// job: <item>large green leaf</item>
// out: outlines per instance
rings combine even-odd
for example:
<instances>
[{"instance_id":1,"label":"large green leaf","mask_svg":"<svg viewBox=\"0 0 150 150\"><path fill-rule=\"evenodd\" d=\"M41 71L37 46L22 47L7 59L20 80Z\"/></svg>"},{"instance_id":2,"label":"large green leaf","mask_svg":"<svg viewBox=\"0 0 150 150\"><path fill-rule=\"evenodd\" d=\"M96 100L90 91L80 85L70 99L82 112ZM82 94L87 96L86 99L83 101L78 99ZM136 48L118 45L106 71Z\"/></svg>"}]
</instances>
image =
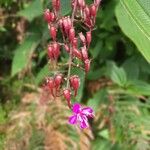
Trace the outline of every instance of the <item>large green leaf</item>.
<instances>
[{"instance_id":1,"label":"large green leaf","mask_svg":"<svg viewBox=\"0 0 150 150\"><path fill-rule=\"evenodd\" d=\"M31 59L31 56L36 47L39 43L39 35L37 34L33 34L29 36L25 39L25 40L15 51L15 53L12 64L12 68L11 75L13 76L15 75L27 67L27 64L28 66Z\"/></svg>"},{"instance_id":2,"label":"large green leaf","mask_svg":"<svg viewBox=\"0 0 150 150\"><path fill-rule=\"evenodd\" d=\"M19 12L18 15L23 16L28 20L31 21L36 17L40 16L41 14L42 16L43 11L42 4L41 0L36 0L32 1L29 5L30 6L28 6L24 9Z\"/></svg>"},{"instance_id":3,"label":"large green leaf","mask_svg":"<svg viewBox=\"0 0 150 150\"><path fill-rule=\"evenodd\" d=\"M135 43L139 50L141 52L148 62L150 62L150 1L148 0L120 0L120 1L117 7L116 8L116 14L118 22L121 28L126 35Z\"/></svg>"}]
</instances>

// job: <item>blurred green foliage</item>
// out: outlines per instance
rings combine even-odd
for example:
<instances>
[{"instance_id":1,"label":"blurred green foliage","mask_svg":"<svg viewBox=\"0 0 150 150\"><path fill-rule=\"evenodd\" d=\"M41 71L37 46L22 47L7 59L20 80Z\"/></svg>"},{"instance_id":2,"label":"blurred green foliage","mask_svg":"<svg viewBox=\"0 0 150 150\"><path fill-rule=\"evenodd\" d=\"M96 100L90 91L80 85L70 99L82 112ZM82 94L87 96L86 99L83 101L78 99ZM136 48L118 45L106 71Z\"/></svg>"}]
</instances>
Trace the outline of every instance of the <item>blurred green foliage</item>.
<instances>
[{"instance_id":1,"label":"blurred green foliage","mask_svg":"<svg viewBox=\"0 0 150 150\"><path fill-rule=\"evenodd\" d=\"M91 149L96 150L150 150L150 63L150 7L150 0L103 0L96 21L96 26L92 34L92 43L89 52L92 59L91 69L85 78L82 71L77 69L72 69L72 73L78 74L81 78L81 86L76 101L79 101L93 107L96 113L96 119L91 124L94 140L91 140ZM49 36L48 30L42 16L43 11L47 6L51 7L50 0L27 0L23 1L7 0L1 0L2 12L0 15L0 70L0 101L2 106L0 108L0 125L6 124L9 119L9 113L19 107L21 99L24 93L34 91L34 89L27 85L40 85L45 77L51 75L53 73L47 64L46 52L45 48L51 39ZM42 132L33 129L30 144L30 149L35 149L38 144L43 145L43 140L44 136ZM62 12L65 16L70 12L71 8L69 4L71 0L62 0ZM22 19L26 21L21 28L21 32L16 31L17 25ZM0 129L0 148L4 143L6 134L2 134ZM64 52L60 59L60 64L63 64L68 59ZM23 36L23 40L19 41L17 39L18 34ZM60 67L59 71L65 71L66 68ZM72 131L68 126L68 132ZM92 92L97 86L98 88Z\"/></svg>"}]
</instances>

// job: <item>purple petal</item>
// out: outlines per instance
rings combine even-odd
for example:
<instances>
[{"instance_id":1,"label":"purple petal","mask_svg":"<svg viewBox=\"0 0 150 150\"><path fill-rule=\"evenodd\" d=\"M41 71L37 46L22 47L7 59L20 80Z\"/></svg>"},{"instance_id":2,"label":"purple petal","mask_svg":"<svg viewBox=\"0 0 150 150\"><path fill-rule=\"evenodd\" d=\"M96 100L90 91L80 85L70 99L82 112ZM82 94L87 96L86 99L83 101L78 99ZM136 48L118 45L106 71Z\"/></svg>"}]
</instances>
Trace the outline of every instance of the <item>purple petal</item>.
<instances>
[{"instance_id":1,"label":"purple petal","mask_svg":"<svg viewBox=\"0 0 150 150\"><path fill-rule=\"evenodd\" d=\"M82 120L84 121L80 122L80 127L81 129L85 129L85 128L89 127L89 125L87 121L88 120Z\"/></svg>"},{"instance_id":2,"label":"purple petal","mask_svg":"<svg viewBox=\"0 0 150 150\"><path fill-rule=\"evenodd\" d=\"M74 116L69 117L69 123L72 124L76 124L77 122L77 115L72 115Z\"/></svg>"},{"instance_id":3,"label":"purple petal","mask_svg":"<svg viewBox=\"0 0 150 150\"><path fill-rule=\"evenodd\" d=\"M72 111L75 113L79 113L81 111L81 107L80 104L77 103L73 105Z\"/></svg>"},{"instance_id":4,"label":"purple petal","mask_svg":"<svg viewBox=\"0 0 150 150\"><path fill-rule=\"evenodd\" d=\"M87 116L93 116L92 113L93 113L93 109L90 107L86 107L82 109L82 113L86 115Z\"/></svg>"}]
</instances>

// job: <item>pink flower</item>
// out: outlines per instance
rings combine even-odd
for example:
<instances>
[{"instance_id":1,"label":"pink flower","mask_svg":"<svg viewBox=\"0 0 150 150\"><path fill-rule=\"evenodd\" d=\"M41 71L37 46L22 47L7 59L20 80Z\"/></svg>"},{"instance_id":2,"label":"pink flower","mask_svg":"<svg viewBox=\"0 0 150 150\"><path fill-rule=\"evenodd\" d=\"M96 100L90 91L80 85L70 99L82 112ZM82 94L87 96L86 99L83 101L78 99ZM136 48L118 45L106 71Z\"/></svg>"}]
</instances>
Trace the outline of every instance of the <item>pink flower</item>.
<instances>
[{"instance_id":1,"label":"pink flower","mask_svg":"<svg viewBox=\"0 0 150 150\"><path fill-rule=\"evenodd\" d=\"M89 127L88 120L88 118L93 118L94 116L93 111L94 110L90 107L81 108L81 105L77 103L73 105L72 110L74 114L74 115L69 117L69 124L74 124L72 125L77 124L79 124L82 129Z\"/></svg>"}]
</instances>

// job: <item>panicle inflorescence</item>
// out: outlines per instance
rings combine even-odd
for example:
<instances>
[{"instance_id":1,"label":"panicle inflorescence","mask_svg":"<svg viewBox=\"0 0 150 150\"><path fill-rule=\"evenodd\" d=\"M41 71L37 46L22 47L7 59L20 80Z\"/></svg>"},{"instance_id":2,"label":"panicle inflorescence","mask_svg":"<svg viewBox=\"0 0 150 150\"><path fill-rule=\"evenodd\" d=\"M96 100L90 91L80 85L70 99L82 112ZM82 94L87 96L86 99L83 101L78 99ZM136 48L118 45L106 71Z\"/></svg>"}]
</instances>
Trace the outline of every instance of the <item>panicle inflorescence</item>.
<instances>
[{"instance_id":1,"label":"panicle inflorescence","mask_svg":"<svg viewBox=\"0 0 150 150\"><path fill-rule=\"evenodd\" d=\"M94 27L95 23L96 16L101 0L94 0L93 4L87 5L85 1L86 0L71 0L71 4L72 10L71 16L62 16L61 13L61 4L60 0L52 0L52 9L46 9L44 13L44 18L48 25L49 33L51 38L51 42L48 45L47 50L48 58L51 63L52 64L56 64L60 56L63 49L68 53L69 57L68 64L67 62L68 68L68 73L67 75L59 73L55 74L54 77L50 77L46 78L46 82L45 86L49 89L50 94L54 97L58 96L63 95L67 102L69 108L72 109L73 107L71 103L71 97L73 96L77 96L78 91L80 84L80 79L78 75L71 75L71 68L72 66L82 68L87 74L90 69L90 63L91 61L88 55L88 51L90 44L92 40L92 31ZM80 24L85 32L79 31L76 28L76 24ZM81 62L80 65L74 63L74 59L78 59ZM60 35L59 30L61 33L61 37L63 38L58 37L58 33Z\"/></svg>"}]
</instances>

